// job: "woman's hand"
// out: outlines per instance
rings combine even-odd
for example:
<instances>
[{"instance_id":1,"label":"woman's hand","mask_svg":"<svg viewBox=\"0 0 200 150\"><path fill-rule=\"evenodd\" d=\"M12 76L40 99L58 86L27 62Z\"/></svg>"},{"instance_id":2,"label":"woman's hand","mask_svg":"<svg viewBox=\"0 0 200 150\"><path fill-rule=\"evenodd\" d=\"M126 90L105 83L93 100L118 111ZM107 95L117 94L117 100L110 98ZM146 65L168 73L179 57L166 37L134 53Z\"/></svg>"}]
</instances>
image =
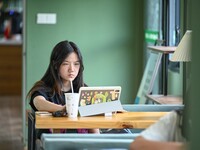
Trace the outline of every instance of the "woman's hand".
<instances>
[{"instance_id":1,"label":"woman's hand","mask_svg":"<svg viewBox=\"0 0 200 150\"><path fill-rule=\"evenodd\" d=\"M130 150L183 150L184 148L184 144L180 142L166 142L156 141L148 140L144 138L141 136L137 137L130 145Z\"/></svg>"},{"instance_id":2,"label":"woman's hand","mask_svg":"<svg viewBox=\"0 0 200 150\"><path fill-rule=\"evenodd\" d=\"M66 110L66 105L63 105L62 107L62 111L64 112L68 112Z\"/></svg>"}]
</instances>

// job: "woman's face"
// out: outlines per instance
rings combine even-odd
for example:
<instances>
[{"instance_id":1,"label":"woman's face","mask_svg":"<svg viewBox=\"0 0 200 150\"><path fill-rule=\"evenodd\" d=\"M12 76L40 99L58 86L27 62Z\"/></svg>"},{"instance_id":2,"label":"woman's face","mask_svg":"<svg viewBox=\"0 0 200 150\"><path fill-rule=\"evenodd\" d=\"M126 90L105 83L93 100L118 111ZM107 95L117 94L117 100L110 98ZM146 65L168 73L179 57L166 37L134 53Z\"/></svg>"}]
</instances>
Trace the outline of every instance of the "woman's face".
<instances>
[{"instance_id":1,"label":"woman's face","mask_svg":"<svg viewBox=\"0 0 200 150\"><path fill-rule=\"evenodd\" d=\"M61 77L63 81L63 82L68 81L73 81L77 76L79 72L80 68L80 62L76 53L74 52L72 52L62 63L59 69L59 72Z\"/></svg>"}]
</instances>

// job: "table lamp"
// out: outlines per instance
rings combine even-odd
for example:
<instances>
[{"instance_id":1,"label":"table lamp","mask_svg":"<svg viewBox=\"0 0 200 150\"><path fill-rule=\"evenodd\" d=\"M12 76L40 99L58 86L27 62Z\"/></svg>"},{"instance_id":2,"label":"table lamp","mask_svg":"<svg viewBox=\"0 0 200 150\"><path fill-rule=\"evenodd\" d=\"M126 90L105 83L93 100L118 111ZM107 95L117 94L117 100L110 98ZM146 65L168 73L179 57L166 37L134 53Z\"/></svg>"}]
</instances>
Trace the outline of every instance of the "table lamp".
<instances>
[{"instance_id":1,"label":"table lamp","mask_svg":"<svg viewBox=\"0 0 200 150\"><path fill-rule=\"evenodd\" d=\"M187 30L180 42L177 47L175 51L172 56L171 60L169 61L178 62L190 62L191 60L191 52L190 54L191 46L192 32L191 30Z\"/></svg>"},{"instance_id":2,"label":"table lamp","mask_svg":"<svg viewBox=\"0 0 200 150\"><path fill-rule=\"evenodd\" d=\"M182 133L186 136L188 136L190 132L189 130L190 130L189 120L191 119L190 113L191 107L189 100L190 86L190 71L187 70L190 69L190 66L187 66L191 63L189 63L191 60L192 39L192 31L190 30L188 30L184 35L179 44L172 57L171 61L173 61L182 62L183 64L183 101L184 106L185 104L183 115L183 129Z\"/></svg>"},{"instance_id":3,"label":"table lamp","mask_svg":"<svg viewBox=\"0 0 200 150\"><path fill-rule=\"evenodd\" d=\"M177 47L170 60L170 61L177 62L182 62L183 64L183 104L184 102L185 96L186 98L185 92L187 92L187 84L186 86L187 79L188 77L186 76L187 72L186 69L187 71L186 63L191 61L191 52L192 36L192 32L191 30L187 30Z\"/></svg>"}]
</instances>

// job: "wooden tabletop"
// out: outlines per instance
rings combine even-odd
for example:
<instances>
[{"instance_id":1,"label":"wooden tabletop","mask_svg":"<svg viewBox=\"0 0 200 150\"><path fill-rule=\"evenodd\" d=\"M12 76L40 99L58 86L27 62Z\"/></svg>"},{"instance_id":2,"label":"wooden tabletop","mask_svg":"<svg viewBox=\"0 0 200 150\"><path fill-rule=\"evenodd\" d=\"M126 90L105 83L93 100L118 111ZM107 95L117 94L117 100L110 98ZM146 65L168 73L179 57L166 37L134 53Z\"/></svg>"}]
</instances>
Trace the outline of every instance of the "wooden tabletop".
<instances>
[{"instance_id":1,"label":"wooden tabletop","mask_svg":"<svg viewBox=\"0 0 200 150\"><path fill-rule=\"evenodd\" d=\"M167 96L161 95L146 95L147 98L152 101L158 104L183 104L183 100L181 96L165 95Z\"/></svg>"},{"instance_id":2,"label":"wooden tabletop","mask_svg":"<svg viewBox=\"0 0 200 150\"><path fill-rule=\"evenodd\" d=\"M167 112L124 112L122 113L118 113L111 115L113 116L106 117L102 115L97 116L83 117L74 118L74 119L66 117L62 117L44 116L36 115L35 127L39 129L50 129L48 128L57 129L64 128L68 129L81 128L114 128L119 129L126 128L143 129L148 127L152 124L156 122L160 119L160 117L164 116Z\"/></svg>"},{"instance_id":3,"label":"wooden tabletop","mask_svg":"<svg viewBox=\"0 0 200 150\"><path fill-rule=\"evenodd\" d=\"M173 53L176 49L176 47L174 46L148 46L149 49L155 51L161 52L165 54Z\"/></svg>"}]
</instances>

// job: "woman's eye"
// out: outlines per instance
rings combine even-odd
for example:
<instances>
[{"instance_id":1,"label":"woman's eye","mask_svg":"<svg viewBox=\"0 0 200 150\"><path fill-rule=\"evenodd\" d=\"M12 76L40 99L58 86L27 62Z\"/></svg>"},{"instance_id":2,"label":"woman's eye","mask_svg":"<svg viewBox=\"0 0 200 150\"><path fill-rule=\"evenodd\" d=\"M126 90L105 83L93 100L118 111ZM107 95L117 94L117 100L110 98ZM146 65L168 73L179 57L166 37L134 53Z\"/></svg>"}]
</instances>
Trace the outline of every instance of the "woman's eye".
<instances>
[{"instance_id":1,"label":"woman's eye","mask_svg":"<svg viewBox=\"0 0 200 150\"><path fill-rule=\"evenodd\" d=\"M81 64L79 62L74 64L76 65L76 66Z\"/></svg>"},{"instance_id":2,"label":"woman's eye","mask_svg":"<svg viewBox=\"0 0 200 150\"><path fill-rule=\"evenodd\" d=\"M69 65L69 63L63 63L63 65Z\"/></svg>"}]
</instances>

